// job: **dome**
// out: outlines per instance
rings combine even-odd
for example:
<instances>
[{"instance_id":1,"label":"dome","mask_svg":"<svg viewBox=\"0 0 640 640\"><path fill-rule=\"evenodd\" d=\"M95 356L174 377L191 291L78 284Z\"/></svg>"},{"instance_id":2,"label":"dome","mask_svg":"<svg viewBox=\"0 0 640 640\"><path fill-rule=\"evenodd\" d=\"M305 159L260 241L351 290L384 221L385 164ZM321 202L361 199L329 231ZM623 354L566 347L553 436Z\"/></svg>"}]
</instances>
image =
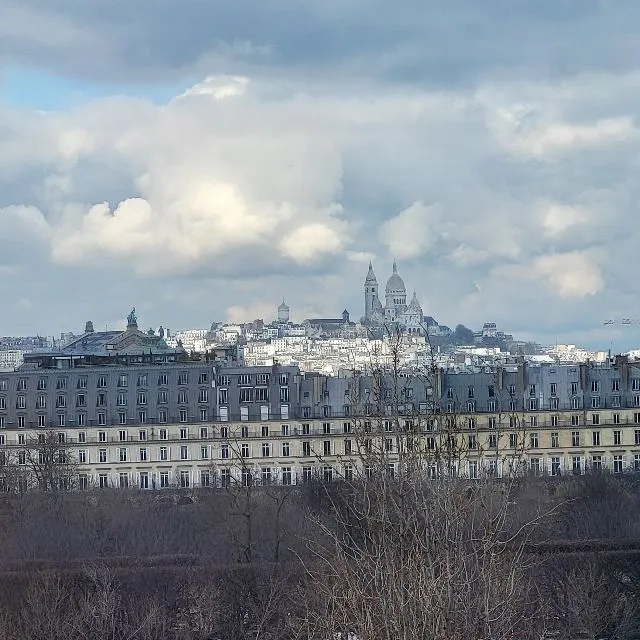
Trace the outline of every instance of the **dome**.
<instances>
[{"instance_id":1,"label":"dome","mask_svg":"<svg viewBox=\"0 0 640 640\"><path fill-rule=\"evenodd\" d=\"M409 310L415 313L420 315L422 318L423 312L421 306L417 298L416 293L414 290L412 299L409 305Z\"/></svg>"},{"instance_id":2,"label":"dome","mask_svg":"<svg viewBox=\"0 0 640 640\"><path fill-rule=\"evenodd\" d=\"M394 260L393 267L393 272L386 285L386 292L401 292L406 295L406 288L404 282L397 272L397 266Z\"/></svg>"},{"instance_id":3,"label":"dome","mask_svg":"<svg viewBox=\"0 0 640 640\"><path fill-rule=\"evenodd\" d=\"M278 311L282 311L289 310L289 307L285 302L283 298L283 302L279 305L278 310Z\"/></svg>"}]
</instances>

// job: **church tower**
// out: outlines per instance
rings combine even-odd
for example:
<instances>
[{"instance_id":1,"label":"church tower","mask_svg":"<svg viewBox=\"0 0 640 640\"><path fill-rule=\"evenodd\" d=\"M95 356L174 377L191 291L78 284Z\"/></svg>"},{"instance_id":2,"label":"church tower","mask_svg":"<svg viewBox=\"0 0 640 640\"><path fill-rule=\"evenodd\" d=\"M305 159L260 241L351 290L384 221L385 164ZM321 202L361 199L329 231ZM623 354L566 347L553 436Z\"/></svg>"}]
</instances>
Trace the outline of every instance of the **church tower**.
<instances>
[{"instance_id":1,"label":"church tower","mask_svg":"<svg viewBox=\"0 0 640 640\"><path fill-rule=\"evenodd\" d=\"M378 296L378 285L371 261L369 264L369 269L364 284L365 306L364 318L368 320L372 317L376 307L375 302Z\"/></svg>"}]
</instances>

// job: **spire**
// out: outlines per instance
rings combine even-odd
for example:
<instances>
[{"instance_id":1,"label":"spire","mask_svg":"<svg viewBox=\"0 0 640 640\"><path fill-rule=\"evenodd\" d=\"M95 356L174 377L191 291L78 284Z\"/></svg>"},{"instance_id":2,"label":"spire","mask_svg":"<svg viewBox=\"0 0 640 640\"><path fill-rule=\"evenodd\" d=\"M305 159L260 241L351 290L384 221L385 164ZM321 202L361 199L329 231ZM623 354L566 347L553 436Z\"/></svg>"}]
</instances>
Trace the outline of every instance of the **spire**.
<instances>
[{"instance_id":1,"label":"spire","mask_svg":"<svg viewBox=\"0 0 640 640\"><path fill-rule=\"evenodd\" d=\"M393 273L397 273L397 266L396 261L394 258L393 265Z\"/></svg>"},{"instance_id":2,"label":"spire","mask_svg":"<svg viewBox=\"0 0 640 640\"><path fill-rule=\"evenodd\" d=\"M374 272L373 267L371 262L369 262L369 266L368 271L366 278L366 282L368 282L372 283L377 282L377 280Z\"/></svg>"}]
</instances>

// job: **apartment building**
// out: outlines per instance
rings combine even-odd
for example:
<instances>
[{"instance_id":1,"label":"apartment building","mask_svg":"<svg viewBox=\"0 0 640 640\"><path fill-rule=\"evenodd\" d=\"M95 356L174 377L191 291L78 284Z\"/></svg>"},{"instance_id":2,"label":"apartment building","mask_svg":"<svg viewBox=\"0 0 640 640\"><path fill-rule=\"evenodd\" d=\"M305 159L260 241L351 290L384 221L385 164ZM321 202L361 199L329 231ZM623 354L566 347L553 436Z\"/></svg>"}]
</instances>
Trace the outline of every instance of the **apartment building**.
<instances>
[{"instance_id":1,"label":"apartment building","mask_svg":"<svg viewBox=\"0 0 640 640\"><path fill-rule=\"evenodd\" d=\"M23 365L13 372L0 372L0 448L20 462L38 434L55 431L61 447L78 463L80 486L156 488L218 486L234 481L293 484L318 476L328 480L351 475L362 461L362 449L381 451L392 474L410 441L417 438L425 455L435 457L454 441L458 472L473 478L485 472L499 475L515 462L535 474L585 473L589 469L619 473L640 469L640 365L621 357L601 364L530 366L523 362L492 368L478 368L457 372L439 371L425 375L351 375L345 378L301 373L295 366L242 367L219 362L190 361L183 352L168 347L161 338L138 331L134 316L124 332L87 333L56 352L28 354Z\"/></svg>"}]
</instances>

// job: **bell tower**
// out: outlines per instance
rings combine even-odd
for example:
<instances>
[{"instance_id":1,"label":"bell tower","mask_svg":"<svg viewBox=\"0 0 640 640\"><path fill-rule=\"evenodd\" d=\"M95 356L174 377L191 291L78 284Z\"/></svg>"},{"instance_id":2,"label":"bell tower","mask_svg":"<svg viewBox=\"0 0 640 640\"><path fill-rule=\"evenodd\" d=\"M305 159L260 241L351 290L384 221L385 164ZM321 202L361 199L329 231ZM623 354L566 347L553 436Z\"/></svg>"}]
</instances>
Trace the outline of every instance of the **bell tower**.
<instances>
[{"instance_id":1,"label":"bell tower","mask_svg":"<svg viewBox=\"0 0 640 640\"><path fill-rule=\"evenodd\" d=\"M364 284L365 310L364 317L369 320L372 316L374 311L374 303L378 296L378 283L370 261L368 272Z\"/></svg>"}]
</instances>

